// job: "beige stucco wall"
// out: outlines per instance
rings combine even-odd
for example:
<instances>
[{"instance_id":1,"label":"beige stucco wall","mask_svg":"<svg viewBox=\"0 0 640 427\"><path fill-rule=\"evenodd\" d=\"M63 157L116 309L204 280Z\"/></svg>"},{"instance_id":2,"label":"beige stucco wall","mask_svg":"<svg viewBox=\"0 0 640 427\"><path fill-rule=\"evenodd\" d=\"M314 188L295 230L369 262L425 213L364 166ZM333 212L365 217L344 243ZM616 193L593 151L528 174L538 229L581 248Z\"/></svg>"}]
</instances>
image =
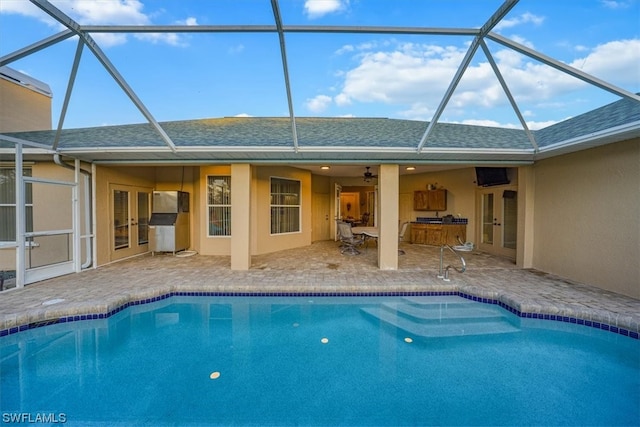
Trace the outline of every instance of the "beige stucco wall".
<instances>
[{"instance_id":1,"label":"beige stucco wall","mask_svg":"<svg viewBox=\"0 0 640 427\"><path fill-rule=\"evenodd\" d=\"M39 130L48 130L52 128L51 107L51 97L45 95L5 79L0 78L0 118L0 132L4 133L11 132Z\"/></svg>"},{"instance_id":2,"label":"beige stucco wall","mask_svg":"<svg viewBox=\"0 0 640 427\"><path fill-rule=\"evenodd\" d=\"M330 177L316 175L312 175L312 240L317 241L334 239L331 233L332 225L334 222L334 214L331 205L333 197L333 185Z\"/></svg>"},{"instance_id":3,"label":"beige stucco wall","mask_svg":"<svg viewBox=\"0 0 640 427\"><path fill-rule=\"evenodd\" d=\"M379 232L378 243L378 267L382 270L397 270L398 266L398 231L399 213L398 209L399 197L399 169L398 165L381 165L379 169L378 189L379 193L378 202L379 224L378 228Z\"/></svg>"},{"instance_id":4,"label":"beige stucco wall","mask_svg":"<svg viewBox=\"0 0 640 427\"><path fill-rule=\"evenodd\" d=\"M96 205L96 242L97 252L96 256L98 265L102 265L113 261L111 254L111 239L112 225L110 212L112 208L111 185L121 185L145 187L152 189L155 188L156 172L154 167L108 167L99 165L96 169L96 175L95 179L96 183L95 191Z\"/></svg>"},{"instance_id":5,"label":"beige stucco wall","mask_svg":"<svg viewBox=\"0 0 640 427\"><path fill-rule=\"evenodd\" d=\"M252 196L254 209L251 213L254 233L252 233L252 254L256 255L305 246L311 244L312 225L311 220L312 215L311 202L312 196L311 181L311 173L307 170L290 167L274 166L262 166L254 168ZM301 181L301 231L297 233L291 233L276 235L270 235L270 177L276 177L297 180Z\"/></svg>"},{"instance_id":6,"label":"beige stucco wall","mask_svg":"<svg viewBox=\"0 0 640 427\"><path fill-rule=\"evenodd\" d=\"M208 195L207 182L207 177L213 175L231 175L231 168L228 164L220 166L203 166L199 168L198 185L198 200L202 202L197 204L194 209L197 213L197 222L199 226L198 234L194 238L194 248L200 253L204 255L230 255L231 247L231 236L218 236L208 237L208 226L207 199Z\"/></svg>"},{"instance_id":7,"label":"beige stucco wall","mask_svg":"<svg viewBox=\"0 0 640 427\"><path fill-rule=\"evenodd\" d=\"M640 199L640 140L636 139L539 161L535 164L534 251L533 261L534 267L540 270L640 299Z\"/></svg>"}]
</instances>

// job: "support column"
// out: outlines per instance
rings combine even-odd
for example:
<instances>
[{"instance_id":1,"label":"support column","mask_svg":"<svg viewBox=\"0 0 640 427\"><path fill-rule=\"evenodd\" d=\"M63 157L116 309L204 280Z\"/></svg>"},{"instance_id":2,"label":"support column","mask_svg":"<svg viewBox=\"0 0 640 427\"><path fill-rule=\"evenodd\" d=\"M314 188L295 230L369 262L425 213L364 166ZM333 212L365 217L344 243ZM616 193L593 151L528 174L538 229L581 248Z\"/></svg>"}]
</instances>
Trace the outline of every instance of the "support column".
<instances>
[{"instance_id":1,"label":"support column","mask_svg":"<svg viewBox=\"0 0 640 427\"><path fill-rule=\"evenodd\" d=\"M74 185L72 188L72 226L74 231L73 234L73 254L74 272L78 273L82 271L81 241L82 230L80 222L81 215L79 199L80 197L79 187L80 177L80 160L75 158L74 165Z\"/></svg>"},{"instance_id":2,"label":"support column","mask_svg":"<svg viewBox=\"0 0 640 427\"><path fill-rule=\"evenodd\" d=\"M535 184L533 166L518 167L518 219L517 242L516 265L521 268L533 268L534 232L534 212Z\"/></svg>"},{"instance_id":3,"label":"support column","mask_svg":"<svg viewBox=\"0 0 640 427\"><path fill-rule=\"evenodd\" d=\"M16 226L16 288L24 287L25 281L26 259L26 248L25 241L26 225L25 188L23 174L23 147L21 143L16 143L15 148L15 188L16 218L15 216Z\"/></svg>"},{"instance_id":4,"label":"support column","mask_svg":"<svg viewBox=\"0 0 640 427\"><path fill-rule=\"evenodd\" d=\"M231 164L231 215L232 219L231 228L231 270L248 270L251 265L251 218L250 214L251 210L251 166L248 164Z\"/></svg>"},{"instance_id":5,"label":"support column","mask_svg":"<svg viewBox=\"0 0 640 427\"><path fill-rule=\"evenodd\" d=\"M398 253L399 199L399 165L380 165L378 180L378 216L379 220L378 224L379 228L378 249L378 267L382 270L398 270Z\"/></svg>"}]
</instances>

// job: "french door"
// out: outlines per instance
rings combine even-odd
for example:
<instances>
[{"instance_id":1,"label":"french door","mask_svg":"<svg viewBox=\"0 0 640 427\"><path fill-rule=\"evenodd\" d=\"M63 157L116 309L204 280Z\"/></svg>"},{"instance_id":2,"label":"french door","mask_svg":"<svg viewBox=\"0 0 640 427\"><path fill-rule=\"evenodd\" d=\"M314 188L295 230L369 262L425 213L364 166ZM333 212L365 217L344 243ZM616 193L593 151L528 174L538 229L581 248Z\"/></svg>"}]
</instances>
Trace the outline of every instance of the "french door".
<instances>
[{"instance_id":1,"label":"french door","mask_svg":"<svg viewBox=\"0 0 640 427\"><path fill-rule=\"evenodd\" d=\"M479 231L479 235L477 240L479 249L493 254L504 256L515 259L516 255L517 239L517 194L516 187L508 186L510 187L501 186L498 188L488 188L480 190L478 194L479 211L480 217L478 223L480 224Z\"/></svg>"},{"instance_id":2,"label":"french door","mask_svg":"<svg viewBox=\"0 0 640 427\"><path fill-rule=\"evenodd\" d=\"M151 211L151 199L152 189L148 188L119 185L111 185L111 234L110 238L111 260L117 260L149 251L149 222Z\"/></svg>"},{"instance_id":3,"label":"french door","mask_svg":"<svg viewBox=\"0 0 640 427\"><path fill-rule=\"evenodd\" d=\"M342 187L340 184L336 183L334 187L334 228L335 232L334 236L334 240L337 241L339 240L338 229L336 222L342 218L341 205L341 199Z\"/></svg>"}]
</instances>

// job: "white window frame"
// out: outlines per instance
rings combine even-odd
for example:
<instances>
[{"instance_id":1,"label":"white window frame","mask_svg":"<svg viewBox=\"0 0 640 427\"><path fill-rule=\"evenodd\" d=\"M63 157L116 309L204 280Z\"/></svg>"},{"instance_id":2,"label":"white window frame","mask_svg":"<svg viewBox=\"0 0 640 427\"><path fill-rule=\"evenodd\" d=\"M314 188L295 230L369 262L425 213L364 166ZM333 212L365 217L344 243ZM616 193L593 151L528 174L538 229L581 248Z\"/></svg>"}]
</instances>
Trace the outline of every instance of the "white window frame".
<instances>
[{"instance_id":1,"label":"white window frame","mask_svg":"<svg viewBox=\"0 0 640 427\"><path fill-rule=\"evenodd\" d=\"M302 184L300 180L281 177L270 177L270 235L277 235L301 233L302 227ZM287 230L283 231L275 230L273 226L274 222L273 216L274 214L274 209L297 209L298 214L297 225L297 230ZM272 192L273 188L274 180L287 181L298 183L298 191L296 195L297 199L297 204L285 203L274 203L274 196L282 196L286 194L281 192L277 193Z\"/></svg>"},{"instance_id":2,"label":"white window frame","mask_svg":"<svg viewBox=\"0 0 640 427\"><path fill-rule=\"evenodd\" d=\"M215 175L207 175L207 224L207 237L216 238L227 238L231 236L231 224L232 220L231 213L231 175L221 175L217 174ZM217 203L209 203L211 199L210 188L210 179L223 179L227 181L229 191L227 203L215 204ZM217 208L228 209L227 218L228 224L225 231L224 227L225 234L211 234L211 219L210 217L212 208Z\"/></svg>"}]
</instances>

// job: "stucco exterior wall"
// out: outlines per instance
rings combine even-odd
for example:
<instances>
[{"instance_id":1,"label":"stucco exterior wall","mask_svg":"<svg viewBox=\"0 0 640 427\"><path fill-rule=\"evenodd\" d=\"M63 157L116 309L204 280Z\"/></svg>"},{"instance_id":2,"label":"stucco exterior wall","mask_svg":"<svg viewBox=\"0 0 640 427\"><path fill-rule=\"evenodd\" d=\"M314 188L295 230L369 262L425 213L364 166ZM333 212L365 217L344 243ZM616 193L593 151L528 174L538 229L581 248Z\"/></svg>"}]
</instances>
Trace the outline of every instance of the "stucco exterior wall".
<instances>
[{"instance_id":1,"label":"stucco exterior wall","mask_svg":"<svg viewBox=\"0 0 640 427\"><path fill-rule=\"evenodd\" d=\"M207 177L214 175L224 176L231 175L231 167L227 165L223 166L203 166L199 168L198 188L199 200L202 202L195 206L194 210L198 212L198 220L200 235L195 238L199 239L199 245L195 244L194 246L198 252L204 255L225 255L227 256L231 254L231 236L208 236L208 228L209 230L207 207L208 190L207 185Z\"/></svg>"},{"instance_id":2,"label":"stucco exterior wall","mask_svg":"<svg viewBox=\"0 0 640 427\"><path fill-rule=\"evenodd\" d=\"M305 246L311 244L312 225L311 221L312 215L311 202L312 196L311 181L311 173L307 170L289 167L275 166L261 166L254 169L253 182L254 188L251 193L254 201L252 205L256 208L251 213L254 233L252 233L252 254L256 255ZM271 235L270 230L270 177L276 177L301 181L301 232Z\"/></svg>"},{"instance_id":3,"label":"stucco exterior wall","mask_svg":"<svg viewBox=\"0 0 640 427\"><path fill-rule=\"evenodd\" d=\"M534 165L535 190L534 225L535 231L533 265L537 269L640 299L640 198L640 139L635 139L540 161Z\"/></svg>"},{"instance_id":4,"label":"stucco exterior wall","mask_svg":"<svg viewBox=\"0 0 640 427\"><path fill-rule=\"evenodd\" d=\"M4 133L24 131L43 130L48 130L52 128L51 107L51 97L35 91L0 77L0 99L3 100L0 104L0 132Z\"/></svg>"},{"instance_id":5,"label":"stucco exterior wall","mask_svg":"<svg viewBox=\"0 0 640 427\"><path fill-rule=\"evenodd\" d=\"M97 166L96 171L95 198L96 196L96 239L97 251L96 255L98 265L102 265L113 261L111 254L112 230L111 211L112 207L111 184L121 185L147 187L151 189L155 188L156 171L154 167L115 167Z\"/></svg>"}]
</instances>

